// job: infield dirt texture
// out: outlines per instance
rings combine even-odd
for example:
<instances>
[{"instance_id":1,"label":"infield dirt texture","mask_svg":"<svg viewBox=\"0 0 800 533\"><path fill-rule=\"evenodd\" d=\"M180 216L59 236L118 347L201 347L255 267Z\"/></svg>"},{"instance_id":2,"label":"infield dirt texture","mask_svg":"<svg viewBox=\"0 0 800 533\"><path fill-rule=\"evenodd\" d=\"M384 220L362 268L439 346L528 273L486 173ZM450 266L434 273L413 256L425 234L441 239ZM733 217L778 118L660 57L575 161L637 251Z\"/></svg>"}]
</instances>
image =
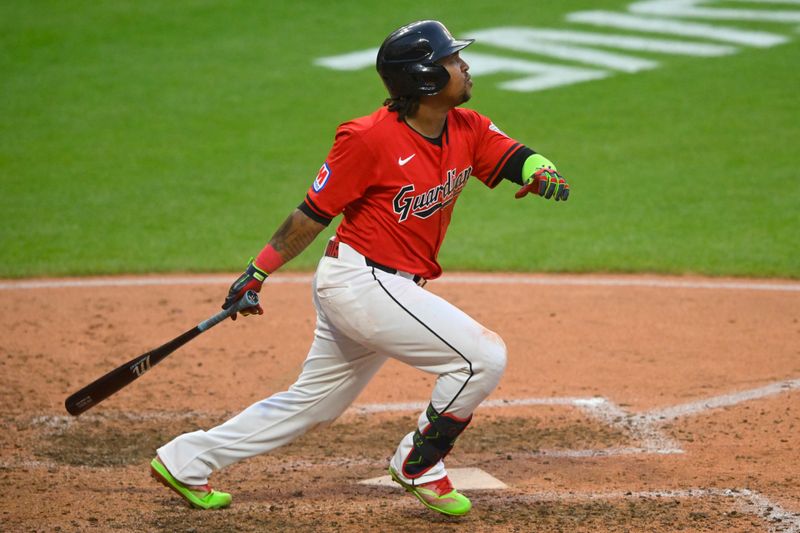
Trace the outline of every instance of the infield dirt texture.
<instances>
[{"instance_id":1,"label":"infield dirt texture","mask_svg":"<svg viewBox=\"0 0 800 533\"><path fill-rule=\"evenodd\" d=\"M363 486L357 482L385 474L388 457L417 414L408 402L424 405L434 378L391 361L381 370L350 411L328 428L318 429L285 448L226 469L213 477L215 485L234 494L234 506L222 512L197 512L148 477L147 464L157 446L181 432L214 425L249 404L290 385L300 369L313 328L308 276L288 276L264 287L263 298L276 313L221 325L164 361L132 385L77 419L65 414L62 399L88 381L202 319L215 308L226 281L171 279L180 286L142 285L159 279L139 278L135 286L0 289L0 318L4 326L0 380L4 410L0 440L0 479L6 489L1 520L5 531L161 530L168 531L428 531L800 531L797 437L800 421L800 285L786 282L637 277L447 276L430 287L497 331L509 346L509 366L506 375L448 460L450 468L479 467L508 485L507 490L467 491L476 508L463 520L435 516L398 488ZM51 319L44 335L41 316Z\"/></svg>"},{"instance_id":2,"label":"infield dirt texture","mask_svg":"<svg viewBox=\"0 0 800 533\"><path fill-rule=\"evenodd\" d=\"M800 145L800 1L682 1L442 2L390 10L385 2L58 2L14 0L0 4L0 398L0 531L291 531L800 532L800 199L796 148ZM138 381L77 419L64 412L63 398L121 363L173 337L216 312L231 281L305 193L330 146L337 123L377 108L384 91L370 63L374 48L391 29L417 18L439 18L459 37L478 37L466 56L475 82L473 106L505 131L555 160L574 188L568 204L515 200L509 183L490 191L473 181L461 196L441 258L447 274L427 286L500 334L509 347L509 370L447 460L449 468L479 468L508 485L506 489L466 491L475 507L464 519L438 517L397 488L359 483L385 474L389 456L427 400L434 378L390 361L341 419L276 452L224 469L211 482L235 497L230 510L197 512L149 478L147 465L157 447L182 432L210 426L294 382L314 331L309 278L331 229L263 289L265 316L220 325L181 349Z\"/></svg>"}]
</instances>

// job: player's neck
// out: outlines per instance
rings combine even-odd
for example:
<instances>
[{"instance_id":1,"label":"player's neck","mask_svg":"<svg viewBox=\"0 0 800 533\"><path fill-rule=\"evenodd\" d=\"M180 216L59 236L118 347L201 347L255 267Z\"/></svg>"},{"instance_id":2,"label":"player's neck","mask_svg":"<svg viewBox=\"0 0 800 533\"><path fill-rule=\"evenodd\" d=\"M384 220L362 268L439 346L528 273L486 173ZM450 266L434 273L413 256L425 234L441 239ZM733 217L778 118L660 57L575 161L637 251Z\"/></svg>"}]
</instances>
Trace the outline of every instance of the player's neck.
<instances>
[{"instance_id":1,"label":"player's neck","mask_svg":"<svg viewBox=\"0 0 800 533\"><path fill-rule=\"evenodd\" d=\"M437 138L442 134L450 107L427 105L422 102L413 117L406 117L407 124L419 133L426 137L433 138Z\"/></svg>"}]
</instances>

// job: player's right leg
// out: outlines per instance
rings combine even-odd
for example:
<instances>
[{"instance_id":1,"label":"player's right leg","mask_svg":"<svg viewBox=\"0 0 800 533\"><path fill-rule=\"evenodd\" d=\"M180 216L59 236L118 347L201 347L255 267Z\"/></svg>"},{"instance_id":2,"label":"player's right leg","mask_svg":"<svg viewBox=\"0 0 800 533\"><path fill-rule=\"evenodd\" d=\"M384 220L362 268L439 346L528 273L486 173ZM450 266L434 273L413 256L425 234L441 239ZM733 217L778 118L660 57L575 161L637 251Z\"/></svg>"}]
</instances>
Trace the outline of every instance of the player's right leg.
<instances>
[{"instance_id":1,"label":"player's right leg","mask_svg":"<svg viewBox=\"0 0 800 533\"><path fill-rule=\"evenodd\" d=\"M496 386L504 370L506 362L506 347L500 337L442 298L416 285L412 280L376 269L359 265L359 255L341 243L338 261L331 259L330 288L321 295L322 306L339 329L363 345L420 369L438 376L428 409L421 414L416 430L409 433L401 442L391 462L392 477L430 507L446 514L463 514L469 510L469 502L449 485L443 459L452 448L457 437L466 427L474 410ZM338 284L334 282L338 278L348 281Z\"/></svg>"}]
</instances>

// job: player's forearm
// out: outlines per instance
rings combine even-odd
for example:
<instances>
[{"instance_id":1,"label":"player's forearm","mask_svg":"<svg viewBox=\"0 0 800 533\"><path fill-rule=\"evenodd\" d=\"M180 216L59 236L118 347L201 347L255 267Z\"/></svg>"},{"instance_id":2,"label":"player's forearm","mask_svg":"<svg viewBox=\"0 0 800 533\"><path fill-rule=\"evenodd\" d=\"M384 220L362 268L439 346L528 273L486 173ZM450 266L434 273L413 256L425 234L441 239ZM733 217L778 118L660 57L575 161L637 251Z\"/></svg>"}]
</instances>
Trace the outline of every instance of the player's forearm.
<instances>
[{"instance_id":1,"label":"player's forearm","mask_svg":"<svg viewBox=\"0 0 800 533\"><path fill-rule=\"evenodd\" d=\"M283 264L297 256L311 244L317 236L326 226L313 220L296 208L286 219L271 238L268 244L255 260L256 264L267 272L272 273Z\"/></svg>"}]
</instances>

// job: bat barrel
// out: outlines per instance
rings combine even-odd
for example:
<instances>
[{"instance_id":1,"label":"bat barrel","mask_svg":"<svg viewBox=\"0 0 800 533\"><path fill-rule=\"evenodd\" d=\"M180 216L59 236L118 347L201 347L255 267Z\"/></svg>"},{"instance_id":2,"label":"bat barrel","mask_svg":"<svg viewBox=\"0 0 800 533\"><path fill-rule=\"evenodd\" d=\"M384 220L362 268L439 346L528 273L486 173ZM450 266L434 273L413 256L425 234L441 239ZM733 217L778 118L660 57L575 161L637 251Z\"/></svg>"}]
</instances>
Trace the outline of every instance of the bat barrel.
<instances>
[{"instance_id":1,"label":"bat barrel","mask_svg":"<svg viewBox=\"0 0 800 533\"><path fill-rule=\"evenodd\" d=\"M141 376L173 352L197 336L235 313L247 308L258 305L258 294L254 291L248 291L236 304L227 309L220 312L177 337L157 348L139 356L116 368L70 396L65 401L65 408L72 415L77 416L120 390Z\"/></svg>"}]
</instances>

